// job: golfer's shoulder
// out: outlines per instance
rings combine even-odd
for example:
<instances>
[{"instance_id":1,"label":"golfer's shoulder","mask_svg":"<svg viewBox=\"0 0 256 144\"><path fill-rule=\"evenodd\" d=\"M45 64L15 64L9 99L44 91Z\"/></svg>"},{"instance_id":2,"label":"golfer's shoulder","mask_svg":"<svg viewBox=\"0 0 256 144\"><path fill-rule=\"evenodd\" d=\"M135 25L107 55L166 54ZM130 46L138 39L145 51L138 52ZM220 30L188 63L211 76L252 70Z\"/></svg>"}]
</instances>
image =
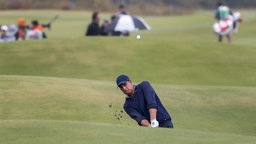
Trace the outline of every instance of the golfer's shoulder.
<instances>
[{"instance_id":1,"label":"golfer's shoulder","mask_svg":"<svg viewBox=\"0 0 256 144\"><path fill-rule=\"evenodd\" d=\"M150 82L146 80L142 81L139 85L143 87L145 87L150 86Z\"/></svg>"}]
</instances>

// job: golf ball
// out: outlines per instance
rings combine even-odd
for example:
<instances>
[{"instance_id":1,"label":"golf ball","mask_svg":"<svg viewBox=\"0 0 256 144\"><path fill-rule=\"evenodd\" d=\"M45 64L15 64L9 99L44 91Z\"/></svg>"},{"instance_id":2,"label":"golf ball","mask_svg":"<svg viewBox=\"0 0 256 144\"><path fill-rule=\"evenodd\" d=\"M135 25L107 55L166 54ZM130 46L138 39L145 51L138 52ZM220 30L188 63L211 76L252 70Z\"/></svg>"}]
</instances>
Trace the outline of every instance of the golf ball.
<instances>
[{"instance_id":1,"label":"golf ball","mask_svg":"<svg viewBox=\"0 0 256 144\"><path fill-rule=\"evenodd\" d=\"M139 35L137 35L136 38L139 39L142 37Z\"/></svg>"}]
</instances>

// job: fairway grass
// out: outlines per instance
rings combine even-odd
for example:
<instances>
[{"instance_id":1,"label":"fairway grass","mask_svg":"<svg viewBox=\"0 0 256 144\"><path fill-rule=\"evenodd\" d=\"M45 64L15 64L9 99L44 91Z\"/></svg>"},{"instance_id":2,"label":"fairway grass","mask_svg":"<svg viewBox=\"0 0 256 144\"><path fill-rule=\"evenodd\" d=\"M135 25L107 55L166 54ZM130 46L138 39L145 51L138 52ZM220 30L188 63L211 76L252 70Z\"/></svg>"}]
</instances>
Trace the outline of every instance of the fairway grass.
<instances>
[{"instance_id":1,"label":"fairway grass","mask_svg":"<svg viewBox=\"0 0 256 144\"><path fill-rule=\"evenodd\" d=\"M153 129L134 127L118 125L97 123L78 122L72 121L50 121L28 120L11 120L7 121L0 121L0 132L1 136L0 141L1 143L10 144L35 144L33 143L42 144L54 144L58 143L67 144L106 144L121 143L128 144L147 143L151 144L162 143L172 143L177 144L181 143L198 144L224 144L228 143L237 144L254 144L256 139L255 137L230 134L207 132L203 132L190 130L176 129Z\"/></svg>"},{"instance_id":2,"label":"fairway grass","mask_svg":"<svg viewBox=\"0 0 256 144\"><path fill-rule=\"evenodd\" d=\"M57 40L29 41L13 43L8 43L1 44L0 55L0 74L9 75L45 76L56 77L78 78L104 80L113 81L117 75L121 73L127 73L136 81L143 79L147 79L154 83L175 84L183 84L235 86L256 86L256 77L255 73L256 57L255 58L256 49L251 45L220 44L213 42L207 42L201 41L193 43L193 39L185 42L180 39L172 39L165 37L154 38L145 36L145 38L140 40L133 38L96 38L92 37L86 38L81 38L73 40Z\"/></svg>"}]
</instances>

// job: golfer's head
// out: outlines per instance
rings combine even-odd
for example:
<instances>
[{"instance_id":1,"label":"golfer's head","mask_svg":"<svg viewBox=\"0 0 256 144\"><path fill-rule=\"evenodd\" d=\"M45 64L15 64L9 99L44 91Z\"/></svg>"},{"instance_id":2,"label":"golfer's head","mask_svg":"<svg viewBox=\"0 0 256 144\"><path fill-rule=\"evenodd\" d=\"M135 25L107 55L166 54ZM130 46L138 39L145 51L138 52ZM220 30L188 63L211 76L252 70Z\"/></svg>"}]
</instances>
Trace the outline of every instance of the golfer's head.
<instances>
[{"instance_id":1,"label":"golfer's head","mask_svg":"<svg viewBox=\"0 0 256 144\"><path fill-rule=\"evenodd\" d=\"M122 86L123 85L129 81L130 81L130 80L129 76L122 74L123 75L119 75L116 80L116 83L118 87Z\"/></svg>"},{"instance_id":2,"label":"golfer's head","mask_svg":"<svg viewBox=\"0 0 256 144\"><path fill-rule=\"evenodd\" d=\"M133 86L132 82L128 76L123 74L121 75L120 75L117 77L116 82L117 85L124 94L131 95L129 94L133 93Z\"/></svg>"}]
</instances>

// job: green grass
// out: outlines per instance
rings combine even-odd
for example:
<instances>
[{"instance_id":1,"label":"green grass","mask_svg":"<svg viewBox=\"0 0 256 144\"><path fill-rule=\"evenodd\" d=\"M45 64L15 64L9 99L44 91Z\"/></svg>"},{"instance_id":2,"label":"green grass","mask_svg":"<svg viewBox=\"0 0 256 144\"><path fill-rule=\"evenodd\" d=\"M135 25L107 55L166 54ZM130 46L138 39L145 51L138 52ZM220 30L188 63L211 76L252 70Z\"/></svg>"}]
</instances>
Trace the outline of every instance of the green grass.
<instances>
[{"instance_id":1,"label":"green grass","mask_svg":"<svg viewBox=\"0 0 256 144\"><path fill-rule=\"evenodd\" d=\"M8 121L0 122L1 125L0 128L6 130L5 132L11 133L6 137L2 138L2 143L15 144L19 141L20 143L24 143L31 144L36 143L40 144L47 143L60 143L67 144L72 143L76 144L85 143L95 144L114 143L130 143L134 144L138 143L146 143L153 144L161 142L162 143L182 143L201 144L206 143L210 144L227 143L241 144L242 143L252 144L256 137L245 136L230 134L224 134L209 132L204 133L199 131L194 131L177 129L173 130L163 129L151 129L131 127L119 125L106 124L94 123L85 123L64 121L26 121L20 120L22 121ZM0 131L1 135L3 133Z\"/></svg>"},{"instance_id":2,"label":"green grass","mask_svg":"<svg viewBox=\"0 0 256 144\"><path fill-rule=\"evenodd\" d=\"M85 143L138 143L142 142L153 143L194 143L225 144L229 143L242 144L253 144L256 140L256 115L256 91L255 42L255 26L256 22L253 16L254 11L241 11L245 21L240 25L240 32L233 35L233 41L230 45L225 41L219 44L211 29L213 21L212 12L199 11L190 15L157 17L149 16L145 18L152 27L152 31L133 32L130 37L84 37L85 28L90 19L90 13L78 11L31 11L2 11L0 15L5 23L16 23L17 19L22 16L28 20L37 19L41 21L47 21L57 13L61 18L54 23L51 31L45 30L49 38L45 40L33 41L23 41L8 43L0 43L0 143L8 144L57 143L72 143L76 144ZM150 81L155 88L161 99L173 118L175 129L150 129L140 127L125 114L121 113L123 119L119 120L114 115L120 113L124 97L115 85L115 78L120 72L130 75L135 84L145 79ZM142 39L136 41L135 34L141 34ZM110 16L110 14L102 14L101 18Z\"/></svg>"}]
</instances>

